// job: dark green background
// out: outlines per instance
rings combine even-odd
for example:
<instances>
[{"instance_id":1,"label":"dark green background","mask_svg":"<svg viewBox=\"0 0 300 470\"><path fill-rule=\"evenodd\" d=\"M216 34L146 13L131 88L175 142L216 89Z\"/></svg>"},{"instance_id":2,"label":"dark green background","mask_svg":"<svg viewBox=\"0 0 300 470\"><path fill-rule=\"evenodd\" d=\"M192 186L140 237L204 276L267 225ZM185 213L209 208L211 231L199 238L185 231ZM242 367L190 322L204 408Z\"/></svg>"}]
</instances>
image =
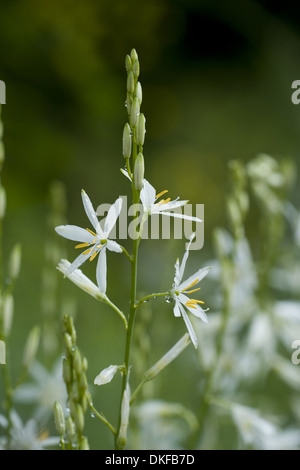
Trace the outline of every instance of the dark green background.
<instances>
[{"instance_id":1,"label":"dark green background","mask_svg":"<svg viewBox=\"0 0 300 470\"><path fill-rule=\"evenodd\" d=\"M41 274L43 269L49 207L49 188L53 180L61 180L66 188L68 222L85 227L87 220L81 203L80 190L84 188L96 206L104 202L112 202L120 195L129 195L128 181L118 171L122 165L121 141L126 115L125 105L126 91L125 55L134 47L139 55L144 98L142 108L147 120L147 131L144 152L147 177L159 191L168 188L171 198L179 196L205 205L205 245L201 251L192 253L189 269L206 263L211 256L211 237L213 229L226 223L224 198L227 187L227 163L231 158L248 161L262 151L276 157L290 157L299 166L299 140L300 108L291 103L291 83L300 77L299 2L289 0L276 7L272 1L171 0L117 1L77 1L0 0L0 79L6 82L6 103L3 107L4 135L6 158L2 179L8 195L8 205L4 232L5 254L17 240L23 247L22 270L16 293L16 309L12 339L14 364L18 363L28 328L41 321ZM100 312L98 304L80 292L66 280L61 287L78 300L76 323L79 346L89 359L89 380L110 363L121 363L123 355L122 323L105 305ZM183 255L183 242L150 241L141 248L139 288L143 291L164 290L172 283L175 258ZM192 409L197 396L193 351L189 351L157 381L156 395L172 401L182 401ZM158 358L185 329L183 322L174 320L171 309L158 300L153 309L150 331L153 336L152 360ZM108 293L126 311L129 267L124 257L108 253ZM106 389L96 392L95 402L109 415L119 391L117 380ZM208 281L201 290L207 304L213 305L213 299L206 298ZM110 441L105 429L100 447L106 447ZM69 260L75 255L71 241L67 246ZM102 425L93 425L98 436ZM93 269L88 266L86 272L93 276ZM299 201L299 192L292 196Z\"/></svg>"}]
</instances>

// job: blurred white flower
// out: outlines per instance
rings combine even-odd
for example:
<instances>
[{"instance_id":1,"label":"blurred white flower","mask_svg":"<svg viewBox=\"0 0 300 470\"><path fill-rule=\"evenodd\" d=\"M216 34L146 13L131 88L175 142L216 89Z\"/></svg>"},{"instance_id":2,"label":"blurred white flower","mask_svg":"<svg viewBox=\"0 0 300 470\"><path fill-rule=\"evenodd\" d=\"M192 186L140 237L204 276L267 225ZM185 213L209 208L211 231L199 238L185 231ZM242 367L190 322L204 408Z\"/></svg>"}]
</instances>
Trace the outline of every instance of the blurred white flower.
<instances>
[{"instance_id":1,"label":"blurred white flower","mask_svg":"<svg viewBox=\"0 0 300 470\"><path fill-rule=\"evenodd\" d=\"M97 283L101 292L106 292L107 265L106 264L106 249L116 252L122 252L122 249L118 243L108 238L111 231L115 225L120 213L122 206L122 198L118 198L111 206L106 217L104 224L104 228L102 229L98 220L97 215L87 194L82 189L82 200L86 214L94 228L95 232L87 228L85 229L72 225L62 225L55 228L56 232L60 235L68 239L81 242L74 248L87 248L73 261L65 275L68 276L71 274L89 258L91 262L99 253L96 272Z\"/></svg>"},{"instance_id":2,"label":"blurred white flower","mask_svg":"<svg viewBox=\"0 0 300 470\"><path fill-rule=\"evenodd\" d=\"M10 431L9 449L7 443L7 438L5 437L0 438L0 449L5 450L44 450L49 447L59 446L59 437L49 437L47 431L39 430L38 427L37 421L33 419L28 420L24 425L18 413L13 410L11 414L12 427ZM7 428L8 424L7 419L1 415L0 426Z\"/></svg>"},{"instance_id":3,"label":"blurred white flower","mask_svg":"<svg viewBox=\"0 0 300 470\"><path fill-rule=\"evenodd\" d=\"M198 344L194 329L186 311L188 311L198 318L205 322L208 322L207 316L204 310L198 305L205 303L202 301L189 298L187 295L199 290L200 288L193 289L208 273L210 268L206 267L200 269L186 280L182 282L182 278L184 273L186 263L189 253L190 246L195 234L191 234L189 243L182 260L181 265L178 258L176 261L175 266L175 273L174 282L170 294L171 298L175 301L175 305L173 311L176 317L182 316L185 323L191 339L195 347L197 348Z\"/></svg>"}]
</instances>

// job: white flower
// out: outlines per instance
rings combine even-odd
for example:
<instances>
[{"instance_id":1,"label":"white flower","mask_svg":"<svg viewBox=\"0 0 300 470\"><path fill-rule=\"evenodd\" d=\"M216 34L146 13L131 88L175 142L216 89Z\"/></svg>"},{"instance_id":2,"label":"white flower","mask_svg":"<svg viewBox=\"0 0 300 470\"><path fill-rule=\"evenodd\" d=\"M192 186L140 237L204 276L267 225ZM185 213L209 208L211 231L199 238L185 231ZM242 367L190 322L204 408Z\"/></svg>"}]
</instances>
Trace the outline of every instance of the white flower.
<instances>
[{"instance_id":1,"label":"white flower","mask_svg":"<svg viewBox=\"0 0 300 470\"><path fill-rule=\"evenodd\" d=\"M121 210L122 204L122 198L118 198L111 206L106 217L103 230L101 227L95 211L89 198L83 189L82 192L82 199L85 211L95 231L78 227L73 225L62 225L55 228L56 232L60 235L71 240L81 242L74 248L88 248L83 252L73 261L65 275L68 276L72 273L88 259L91 261L99 254L96 272L97 283L101 292L106 292L106 274L107 270L106 261L106 249L116 252L122 252L120 245L114 241L109 239L108 237L116 222Z\"/></svg>"},{"instance_id":2,"label":"white flower","mask_svg":"<svg viewBox=\"0 0 300 470\"><path fill-rule=\"evenodd\" d=\"M100 374L98 374L94 380L94 384L99 385L110 383L116 373L120 368L120 366L116 365L110 365L110 366L101 371Z\"/></svg>"},{"instance_id":3,"label":"white flower","mask_svg":"<svg viewBox=\"0 0 300 470\"><path fill-rule=\"evenodd\" d=\"M164 199L160 199L162 195L163 195L169 191L165 190L157 194L155 189L145 178L143 181L143 187L140 193L140 198L143 205L144 213L148 215L159 214L166 215L189 220L193 221L202 222L199 218L177 213L169 212L186 204L189 201L185 200L179 200L179 197L171 202L171 198Z\"/></svg>"},{"instance_id":4,"label":"white flower","mask_svg":"<svg viewBox=\"0 0 300 470\"><path fill-rule=\"evenodd\" d=\"M192 289L196 285L208 274L210 267L201 268L186 280L182 282L182 278L184 273L186 263L189 253L189 248L195 234L192 234L186 251L183 257L181 264L179 263L179 259L176 260L175 267L175 273L174 282L170 292L171 298L175 299L174 314L177 317L182 316L188 330L191 339L195 347L197 348L198 342L193 327L186 311L188 311L205 322L208 322L207 316L204 310L198 305L205 302L198 300L189 298L187 295L199 290L200 288Z\"/></svg>"}]
</instances>

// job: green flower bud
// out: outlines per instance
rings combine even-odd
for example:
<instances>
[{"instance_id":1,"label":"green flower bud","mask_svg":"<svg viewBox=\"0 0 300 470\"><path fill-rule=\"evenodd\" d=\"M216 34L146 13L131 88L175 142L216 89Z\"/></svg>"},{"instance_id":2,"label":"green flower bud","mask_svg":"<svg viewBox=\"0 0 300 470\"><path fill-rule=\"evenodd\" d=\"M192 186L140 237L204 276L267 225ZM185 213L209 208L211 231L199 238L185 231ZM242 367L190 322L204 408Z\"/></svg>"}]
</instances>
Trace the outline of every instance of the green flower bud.
<instances>
[{"instance_id":1,"label":"green flower bud","mask_svg":"<svg viewBox=\"0 0 300 470\"><path fill-rule=\"evenodd\" d=\"M132 128L133 127L135 127L137 123L137 119L140 113L140 103L138 99L136 97L133 101L131 108L130 114L131 120L130 120Z\"/></svg>"},{"instance_id":2,"label":"green flower bud","mask_svg":"<svg viewBox=\"0 0 300 470\"><path fill-rule=\"evenodd\" d=\"M133 61L132 70L133 74L135 79L137 80L138 77L140 72L140 65L138 60L137 59L134 63Z\"/></svg>"},{"instance_id":3,"label":"green flower bud","mask_svg":"<svg viewBox=\"0 0 300 470\"><path fill-rule=\"evenodd\" d=\"M6 346L4 342L5 341L0 340L0 364L6 364Z\"/></svg>"},{"instance_id":4,"label":"green flower bud","mask_svg":"<svg viewBox=\"0 0 300 470\"><path fill-rule=\"evenodd\" d=\"M66 350L68 354L72 354L74 346L73 347L73 343L71 335L68 333L64 333L64 341Z\"/></svg>"},{"instance_id":5,"label":"green flower bud","mask_svg":"<svg viewBox=\"0 0 300 470\"><path fill-rule=\"evenodd\" d=\"M8 268L9 273L9 277L14 280L18 277L20 271L21 263L21 246L20 244L16 244L13 249L10 256Z\"/></svg>"},{"instance_id":6,"label":"green flower bud","mask_svg":"<svg viewBox=\"0 0 300 470\"><path fill-rule=\"evenodd\" d=\"M79 450L89 450L90 448L89 449L89 444L87 438L83 436L84 437L81 437L79 444Z\"/></svg>"},{"instance_id":7,"label":"green flower bud","mask_svg":"<svg viewBox=\"0 0 300 470\"><path fill-rule=\"evenodd\" d=\"M131 70L128 74L127 81L127 90L129 94L132 94L134 92L135 84L134 75L132 71Z\"/></svg>"},{"instance_id":8,"label":"green flower bud","mask_svg":"<svg viewBox=\"0 0 300 470\"><path fill-rule=\"evenodd\" d=\"M71 368L70 359L68 358L64 358L63 360L62 369L63 369L62 373L64 382L68 385L70 385L72 382L72 372Z\"/></svg>"},{"instance_id":9,"label":"green flower bud","mask_svg":"<svg viewBox=\"0 0 300 470\"><path fill-rule=\"evenodd\" d=\"M83 371L87 371L88 367L88 362L86 357L85 356L82 360L82 367Z\"/></svg>"},{"instance_id":10,"label":"green flower bud","mask_svg":"<svg viewBox=\"0 0 300 470\"><path fill-rule=\"evenodd\" d=\"M127 54L125 58L125 67L127 72L130 72L128 71L132 70L132 64L131 57Z\"/></svg>"},{"instance_id":11,"label":"green flower bud","mask_svg":"<svg viewBox=\"0 0 300 470\"><path fill-rule=\"evenodd\" d=\"M135 49L132 49L130 55L132 63L133 64L137 59L138 61L138 55Z\"/></svg>"},{"instance_id":12,"label":"green flower bud","mask_svg":"<svg viewBox=\"0 0 300 470\"><path fill-rule=\"evenodd\" d=\"M66 315L64 318L64 327L65 331L71 335L72 341L74 345L76 342L76 331L74 325L73 319L70 315Z\"/></svg>"},{"instance_id":13,"label":"green flower bud","mask_svg":"<svg viewBox=\"0 0 300 470\"><path fill-rule=\"evenodd\" d=\"M126 159L130 158L131 154L132 142L132 138L130 126L127 122L124 127L123 134L123 155Z\"/></svg>"},{"instance_id":14,"label":"green flower bud","mask_svg":"<svg viewBox=\"0 0 300 470\"><path fill-rule=\"evenodd\" d=\"M74 353L73 362L73 366L78 376L80 376L82 372L82 366L81 355L79 350L76 346Z\"/></svg>"},{"instance_id":15,"label":"green flower bud","mask_svg":"<svg viewBox=\"0 0 300 470\"><path fill-rule=\"evenodd\" d=\"M140 82L137 82L135 86L135 87L134 93L135 97L139 100L140 106L142 102L142 87Z\"/></svg>"},{"instance_id":16,"label":"green flower bud","mask_svg":"<svg viewBox=\"0 0 300 470\"><path fill-rule=\"evenodd\" d=\"M84 418L84 414L82 408L80 404L76 404L74 411L74 418L76 427L79 432L82 432L84 428L85 419Z\"/></svg>"},{"instance_id":17,"label":"green flower bud","mask_svg":"<svg viewBox=\"0 0 300 470\"><path fill-rule=\"evenodd\" d=\"M59 401L55 401L54 406L54 416L56 429L60 436L63 436L65 432L65 419L63 410L61 405Z\"/></svg>"},{"instance_id":18,"label":"green flower bud","mask_svg":"<svg viewBox=\"0 0 300 470\"><path fill-rule=\"evenodd\" d=\"M135 188L139 191L141 190L143 186L144 172L144 158L142 153L140 152L137 157L135 162L134 171L134 180Z\"/></svg>"},{"instance_id":19,"label":"green flower bud","mask_svg":"<svg viewBox=\"0 0 300 470\"><path fill-rule=\"evenodd\" d=\"M71 442L74 440L75 436L76 429L75 428L75 424L71 416L67 416L66 421L66 434L69 441Z\"/></svg>"},{"instance_id":20,"label":"green flower bud","mask_svg":"<svg viewBox=\"0 0 300 470\"><path fill-rule=\"evenodd\" d=\"M145 124L146 120L144 114L140 114L138 117L137 123L136 134L136 138L137 144L142 146L144 145L145 135L146 130L145 129Z\"/></svg>"},{"instance_id":21,"label":"green flower bud","mask_svg":"<svg viewBox=\"0 0 300 470\"><path fill-rule=\"evenodd\" d=\"M14 307L14 300L12 295L11 294L7 294L4 299L3 306L3 328L4 336L8 338L11 329L13 317Z\"/></svg>"}]
</instances>

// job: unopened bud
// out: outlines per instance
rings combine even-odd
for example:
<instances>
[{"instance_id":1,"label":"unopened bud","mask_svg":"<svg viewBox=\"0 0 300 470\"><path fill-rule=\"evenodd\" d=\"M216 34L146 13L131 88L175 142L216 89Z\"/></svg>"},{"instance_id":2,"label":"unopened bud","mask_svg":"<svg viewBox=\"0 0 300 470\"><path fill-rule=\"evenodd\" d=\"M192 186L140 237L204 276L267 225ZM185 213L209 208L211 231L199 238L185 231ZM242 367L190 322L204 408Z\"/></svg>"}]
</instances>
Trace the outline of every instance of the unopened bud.
<instances>
[{"instance_id":1,"label":"unopened bud","mask_svg":"<svg viewBox=\"0 0 300 470\"><path fill-rule=\"evenodd\" d=\"M89 444L87 438L84 436L80 438L79 446L79 450L89 450L90 448L89 449Z\"/></svg>"},{"instance_id":2,"label":"unopened bud","mask_svg":"<svg viewBox=\"0 0 300 470\"><path fill-rule=\"evenodd\" d=\"M10 256L8 269L9 271L9 277L14 280L18 277L20 271L21 263L21 246L20 244L16 244L13 249Z\"/></svg>"},{"instance_id":3,"label":"unopened bud","mask_svg":"<svg viewBox=\"0 0 300 470\"><path fill-rule=\"evenodd\" d=\"M126 159L130 158L131 154L132 142L132 138L130 126L127 122L124 127L123 134L123 155Z\"/></svg>"},{"instance_id":4,"label":"unopened bud","mask_svg":"<svg viewBox=\"0 0 300 470\"><path fill-rule=\"evenodd\" d=\"M144 164L144 158L142 153L140 152L137 156L135 163L134 170L134 180L135 188L139 191L141 190L143 186L144 174L144 169L145 171Z\"/></svg>"},{"instance_id":5,"label":"unopened bud","mask_svg":"<svg viewBox=\"0 0 300 470\"><path fill-rule=\"evenodd\" d=\"M132 63L133 64L137 59L138 61L138 55L135 49L132 49L130 55Z\"/></svg>"},{"instance_id":6,"label":"unopened bud","mask_svg":"<svg viewBox=\"0 0 300 470\"><path fill-rule=\"evenodd\" d=\"M69 333L65 333L64 336L64 341L66 350L68 354L72 354L74 347L71 335Z\"/></svg>"},{"instance_id":7,"label":"unopened bud","mask_svg":"<svg viewBox=\"0 0 300 470\"><path fill-rule=\"evenodd\" d=\"M65 315L64 320L64 327L66 332L69 333L72 339L73 344L77 343L76 342L76 331L74 325L73 318L69 315Z\"/></svg>"},{"instance_id":8,"label":"unopened bud","mask_svg":"<svg viewBox=\"0 0 300 470\"><path fill-rule=\"evenodd\" d=\"M135 79L137 79L139 75L140 71L140 65L138 60L137 60L133 62L132 67L132 71Z\"/></svg>"},{"instance_id":9,"label":"unopened bud","mask_svg":"<svg viewBox=\"0 0 300 470\"><path fill-rule=\"evenodd\" d=\"M84 428L84 424L85 420L84 421L84 416L82 408L80 404L76 404L74 411L74 418L76 427L79 432L82 432Z\"/></svg>"},{"instance_id":10,"label":"unopened bud","mask_svg":"<svg viewBox=\"0 0 300 470\"><path fill-rule=\"evenodd\" d=\"M66 421L66 433L68 440L72 442L75 437L75 432L76 432L75 428L75 424L71 416L67 416Z\"/></svg>"},{"instance_id":11,"label":"unopened bud","mask_svg":"<svg viewBox=\"0 0 300 470\"><path fill-rule=\"evenodd\" d=\"M137 82L135 88L135 89L134 93L135 97L139 100L140 106L142 102L142 87L140 82Z\"/></svg>"},{"instance_id":12,"label":"unopened bud","mask_svg":"<svg viewBox=\"0 0 300 470\"><path fill-rule=\"evenodd\" d=\"M127 72L130 72L128 71L132 70L132 64L131 57L127 54L125 58L125 67Z\"/></svg>"},{"instance_id":13,"label":"unopened bud","mask_svg":"<svg viewBox=\"0 0 300 470\"><path fill-rule=\"evenodd\" d=\"M8 337L9 334L11 329L13 317L14 307L14 300L12 295L11 294L7 294L4 299L3 306L3 327L4 337Z\"/></svg>"},{"instance_id":14,"label":"unopened bud","mask_svg":"<svg viewBox=\"0 0 300 470\"><path fill-rule=\"evenodd\" d=\"M136 138L137 144L143 146L145 138L145 132L146 132L145 128L145 124L146 120L144 114L140 114L138 117L136 132Z\"/></svg>"},{"instance_id":15,"label":"unopened bud","mask_svg":"<svg viewBox=\"0 0 300 470\"><path fill-rule=\"evenodd\" d=\"M72 371L71 367L70 360L69 358L64 358L63 361L62 367L63 371L62 373L64 382L68 385L70 385L72 381Z\"/></svg>"},{"instance_id":16,"label":"unopened bud","mask_svg":"<svg viewBox=\"0 0 300 470\"><path fill-rule=\"evenodd\" d=\"M131 120L130 120L132 128L136 126L138 117L140 113L140 103L138 99L136 97L133 101L131 108L130 114Z\"/></svg>"},{"instance_id":17,"label":"unopened bud","mask_svg":"<svg viewBox=\"0 0 300 470\"><path fill-rule=\"evenodd\" d=\"M127 431L129 419L130 409L130 390L128 382L127 385L123 394L121 406L121 418L120 429L119 434L117 440L117 444L120 449L122 449L125 447L127 440Z\"/></svg>"},{"instance_id":18,"label":"unopened bud","mask_svg":"<svg viewBox=\"0 0 300 470\"><path fill-rule=\"evenodd\" d=\"M59 401L55 401L54 406L54 416L56 429L60 436L63 436L65 432L65 419L63 410L61 405Z\"/></svg>"},{"instance_id":19,"label":"unopened bud","mask_svg":"<svg viewBox=\"0 0 300 470\"><path fill-rule=\"evenodd\" d=\"M73 366L78 376L80 376L82 372L82 366L81 355L79 350L76 346L74 353L73 362Z\"/></svg>"},{"instance_id":20,"label":"unopened bud","mask_svg":"<svg viewBox=\"0 0 300 470\"><path fill-rule=\"evenodd\" d=\"M131 70L128 74L127 79L127 90L129 94L132 94L134 90L135 86L134 74Z\"/></svg>"}]
</instances>

